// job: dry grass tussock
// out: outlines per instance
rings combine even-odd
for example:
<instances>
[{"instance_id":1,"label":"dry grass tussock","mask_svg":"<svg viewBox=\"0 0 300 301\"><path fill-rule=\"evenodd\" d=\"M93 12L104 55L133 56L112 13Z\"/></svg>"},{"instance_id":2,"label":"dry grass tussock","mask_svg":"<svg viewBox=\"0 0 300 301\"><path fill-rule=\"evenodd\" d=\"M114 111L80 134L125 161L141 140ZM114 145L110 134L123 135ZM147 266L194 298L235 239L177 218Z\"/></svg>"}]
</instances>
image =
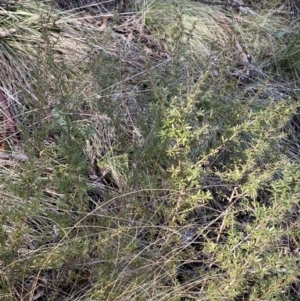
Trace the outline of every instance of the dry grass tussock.
<instances>
[{"instance_id":1,"label":"dry grass tussock","mask_svg":"<svg viewBox=\"0 0 300 301\"><path fill-rule=\"evenodd\" d=\"M281 272L281 262L285 270L292 271L296 260L298 240L293 231L297 225L297 189L293 188L299 172L291 173L294 164L299 164L297 135L290 137L292 125L298 131L298 120L295 116L299 65L297 32L299 25L293 21L284 6L257 8L253 3L242 10L190 1L131 1L134 11L105 11L74 7L65 10L47 2L26 0L4 6L0 0L0 110L1 114L0 191L1 226L0 231L0 300L184 300L248 300L250 296L268 296L268 284L280 297L300 294L295 273L283 273L280 279L282 287L268 278ZM188 127L202 133L193 136L185 160L184 139L177 145L172 139L166 120L176 121L172 127L184 132L185 119L191 119ZM291 185L282 197L281 180ZM181 107L184 118L180 119L176 112L176 105ZM265 149L270 147L279 153L266 155ZM193 103L197 110L186 108L185 103ZM266 284L259 286L260 272ZM168 139L161 138L168 129ZM257 291L251 291L252 284L257 286ZM290 1L289 10L296 10ZM286 205L281 209L279 199ZM267 267L260 266L263 259Z\"/></svg>"}]
</instances>

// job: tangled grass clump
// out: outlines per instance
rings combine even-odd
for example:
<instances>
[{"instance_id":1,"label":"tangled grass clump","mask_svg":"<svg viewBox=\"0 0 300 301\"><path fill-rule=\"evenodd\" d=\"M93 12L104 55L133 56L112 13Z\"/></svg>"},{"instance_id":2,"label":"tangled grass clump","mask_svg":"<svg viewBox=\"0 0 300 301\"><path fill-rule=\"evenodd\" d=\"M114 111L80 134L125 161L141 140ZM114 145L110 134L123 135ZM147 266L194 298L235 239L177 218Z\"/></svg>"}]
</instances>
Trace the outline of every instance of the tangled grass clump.
<instances>
[{"instance_id":1,"label":"tangled grass clump","mask_svg":"<svg viewBox=\"0 0 300 301\"><path fill-rule=\"evenodd\" d=\"M0 89L1 129L0 238L0 297L5 300L296 300L299 293L298 266L299 181L298 130L298 64L296 32L299 26L270 9L251 6L246 13L227 6L215 6L189 1L136 1L133 5L140 8L135 13L117 11L100 14L82 7L63 11L52 4L28 0L0 10L1 84Z\"/></svg>"}]
</instances>

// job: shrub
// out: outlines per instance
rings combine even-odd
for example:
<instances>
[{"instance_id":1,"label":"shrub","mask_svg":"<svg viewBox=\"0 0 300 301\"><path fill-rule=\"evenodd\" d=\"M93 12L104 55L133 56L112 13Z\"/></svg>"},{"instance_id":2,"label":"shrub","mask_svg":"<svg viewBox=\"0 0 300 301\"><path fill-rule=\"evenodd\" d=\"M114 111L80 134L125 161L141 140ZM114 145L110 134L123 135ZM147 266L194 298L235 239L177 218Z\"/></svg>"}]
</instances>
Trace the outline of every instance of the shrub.
<instances>
[{"instance_id":1,"label":"shrub","mask_svg":"<svg viewBox=\"0 0 300 301\"><path fill-rule=\"evenodd\" d=\"M278 39L271 35L283 24L277 20L265 27L263 20L272 20L272 14L245 17L242 23L224 23L217 18L221 8L185 1L143 3L141 15L121 18L101 33L96 26L79 25L71 12L48 11L42 3L37 14L31 13L36 6L29 1L18 14L7 13L7 20L13 17L29 26L23 29L30 36L22 49L20 36L3 39L3 47L14 49L14 55L7 51L13 86L18 96L12 99L18 113L23 146L29 159L1 168L1 259L0 294L3 300L276 300L298 300L298 201L299 161L294 153L297 146L296 123L298 105L292 92L293 82L286 84L277 68L275 76L272 62L263 65L262 53ZM237 72L242 55L236 48L237 42L253 53L254 64L246 81ZM9 137L5 143L6 152L19 150ZM295 65L285 70L285 78L295 79ZM276 64L285 61L286 57L279 51ZM287 42L291 50L297 44ZM261 46L259 38L268 43Z\"/></svg>"}]
</instances>

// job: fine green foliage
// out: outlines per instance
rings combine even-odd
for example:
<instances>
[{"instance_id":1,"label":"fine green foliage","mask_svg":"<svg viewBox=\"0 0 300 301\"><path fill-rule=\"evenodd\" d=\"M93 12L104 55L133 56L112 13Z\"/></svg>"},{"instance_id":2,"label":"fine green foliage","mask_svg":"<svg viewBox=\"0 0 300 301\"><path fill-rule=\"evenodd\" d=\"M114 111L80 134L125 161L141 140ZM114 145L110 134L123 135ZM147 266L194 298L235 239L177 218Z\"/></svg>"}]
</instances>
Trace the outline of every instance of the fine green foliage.
<instances>
[{"instance_id":1,"label":"fine green foliage","mask_svg":"<svg viewBox=\"0 0 300 301\"><path fill-rule=\"evenodd\" d=\"M0 198L0 300L105 300L109 301L140 300L235 300L299 300L299 183L300 179L298 97L296 88L299 80L299 27L286 11L272 11L269 2L246 1L252 6L246 10L191 1L121 1L117 10L112 10L110 23L100 16L78 9L63 10L53 3L27 1L0 9L1 91L5 97L0 101L2 134ZM15 127L7 127L9 115L16 122ZM286 7L291 11L294 7L291 2Z\"/></svg>"}]
</instances>

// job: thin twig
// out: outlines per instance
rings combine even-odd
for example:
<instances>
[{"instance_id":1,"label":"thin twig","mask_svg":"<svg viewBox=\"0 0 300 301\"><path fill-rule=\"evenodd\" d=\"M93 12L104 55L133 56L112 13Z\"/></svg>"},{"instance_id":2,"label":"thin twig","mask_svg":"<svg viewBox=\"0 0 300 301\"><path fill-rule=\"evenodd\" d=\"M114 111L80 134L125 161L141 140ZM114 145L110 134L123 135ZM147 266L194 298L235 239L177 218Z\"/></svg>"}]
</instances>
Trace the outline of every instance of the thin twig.
<instances>
[{"instance_id":1,"label":"thin twig","mask_svg":"<svg viewBox=\"0 0 300 301\"><path fill-rule=\"evenodd\" d=\"M205 4L213 6L215 6L220 5L218 6L223 6L227 7L228 6L236 8L245 7L250 7L250 5L245 5L247 4L240 3L236 1L226 1L220 2L216 1L212 2L213 1L198 0L194 0L195 2L199 2Z\"/></svg>"}]
</instances>

